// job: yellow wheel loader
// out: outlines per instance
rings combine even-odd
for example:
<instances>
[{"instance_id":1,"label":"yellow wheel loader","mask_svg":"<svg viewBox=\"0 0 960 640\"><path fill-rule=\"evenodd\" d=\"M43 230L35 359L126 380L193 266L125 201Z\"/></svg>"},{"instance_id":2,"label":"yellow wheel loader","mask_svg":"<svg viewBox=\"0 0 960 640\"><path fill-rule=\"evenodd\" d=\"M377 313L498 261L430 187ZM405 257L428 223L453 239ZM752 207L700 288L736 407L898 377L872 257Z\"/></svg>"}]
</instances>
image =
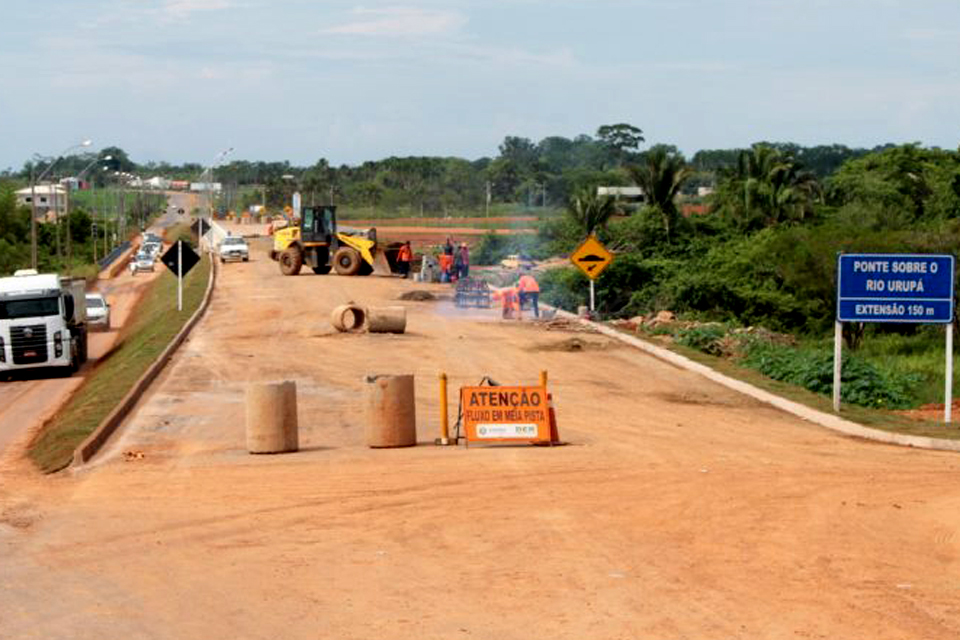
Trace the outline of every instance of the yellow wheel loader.
<instances>
[{"instance_id":1,"label":"yellow wheel loader","mask_svg":"<svg viewBox=\"0 0 960 640\"><path fill-rule=\"evenodd\" d=\"M385 249L377 245L376 229L357 230L337 227L336 206L303 207L299 226L291 226L274 231L274 246L269 256L278 262L283 275L298 275L304 263L318 274L328 274L332 268L338 275L392 275L393 271L388 254L396 261L396 249Z\"/></svg>"}]
</instances>

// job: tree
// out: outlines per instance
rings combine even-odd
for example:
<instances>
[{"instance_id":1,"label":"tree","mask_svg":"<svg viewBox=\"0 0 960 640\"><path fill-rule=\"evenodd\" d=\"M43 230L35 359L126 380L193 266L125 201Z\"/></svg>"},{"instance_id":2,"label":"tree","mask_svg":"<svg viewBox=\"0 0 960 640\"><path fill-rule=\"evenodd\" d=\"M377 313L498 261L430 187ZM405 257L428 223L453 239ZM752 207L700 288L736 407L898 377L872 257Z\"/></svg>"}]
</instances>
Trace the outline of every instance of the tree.
<instances>
[{"instance_id":1,"label":"tree","mask_svg":"<svg viewBox=\"0 0 960 640\"><path fill-rule=\"evenodd\" d=\"M640 143L645 141L642 130L629 124L621 123L617 124L600 126L597 131L597 136L602 144L606 146L618 165L622 164L630 152L638 151Z\"/></svg>"},{"instance_id":2,"label":"tree","mask_svg":"<svg viewBox=\"0 0 960 640\"><path fill-rule=\"evenodd\" d=\"M642 189L646 202L660 212L668 242L679 214L676 205L676 199L684 182L692 174L682 154L673 147L658 144L644 154L641 164L627 167L629 173L635 184Z\"/></svg>"},{"instance_id":3,"label":"tree","mask_svg":"<svg viewBox=\"0 0 960 640\"><path fill-rule=\"evenodd\" d=\"M573 196L568 205L567 214L576 225L587 235L593 233L597 230L605 227L616 211L614 200L609 197L596 195L596 191L591 189L582 189Z\"/></svg>"},{"instance_id":4,"label":"tree","mask_svg":"<svg viewBox=\"0 0 960 640\"><path fill-rule=\"evenodd\" d=\"M720 171L721 176L713 202L719 212L743 229L753 229L775 225L782 222L803 220L812 212L814 203L821 199L822 194L819 183L813 174L804 170L793 158L770 146L758 144L748 151L741 152L734 168Z\"/></svg>"}]
</instances>

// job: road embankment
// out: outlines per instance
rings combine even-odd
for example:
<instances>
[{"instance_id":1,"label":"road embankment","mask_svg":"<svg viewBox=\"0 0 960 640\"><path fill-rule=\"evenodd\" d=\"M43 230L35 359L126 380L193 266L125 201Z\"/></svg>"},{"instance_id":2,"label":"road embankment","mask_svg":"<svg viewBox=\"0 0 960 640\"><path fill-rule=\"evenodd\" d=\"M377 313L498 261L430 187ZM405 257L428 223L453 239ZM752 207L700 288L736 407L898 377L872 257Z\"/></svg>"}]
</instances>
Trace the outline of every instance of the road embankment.
<instances>
[{"instance_id":1,"label":"road embankment","mask_svg":"<svg viewBox=\"0 0 960 640\"><path fill-rule=\"evenodd\" d=\"M110 436L168 360L201 316L211 296L215 277L215 266L206 256L184 279L184 303L182 312L176 312L176 277L165 272L151 284L137 308L137 315L123 331L114 350L86 378L67 403L41 430L29 447L29 456L41 471L53 472L63 469L75 460L81 462L89 459Z\"/></svg>"}]
</instances>

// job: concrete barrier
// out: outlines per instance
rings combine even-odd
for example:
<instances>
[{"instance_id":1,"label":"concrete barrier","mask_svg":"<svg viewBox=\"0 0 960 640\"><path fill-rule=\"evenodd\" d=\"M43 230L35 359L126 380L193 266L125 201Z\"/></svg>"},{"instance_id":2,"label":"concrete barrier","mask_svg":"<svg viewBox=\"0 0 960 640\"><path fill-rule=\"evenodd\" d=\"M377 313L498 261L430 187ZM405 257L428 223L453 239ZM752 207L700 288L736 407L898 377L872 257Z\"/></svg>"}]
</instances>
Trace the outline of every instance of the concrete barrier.
<instances>
[{"instance_id":1,"label":"concrete barrier","mask_svg":"<svg viewBox=\"0 0 960 640\"><path fill-rule=\"evenodd\" d=\"M296 383L290 380L278 383L253 383L248 386L246 392L246 444L248 452L252 454L268 454L298 451L298 424Z\"/></svg>"},{"instance_id":2,"label":"concrete barrier","mask_svg":"<svg viewBox=\"0 0 960 640\"><path fill-rule=\"evenodd\" d=\"M367 387L366 434L367 445L372 448L388 448L416 446L416 421L414 376L410 374L404 375L371 375L366 377Z\"/></svg>"}]
</instances>

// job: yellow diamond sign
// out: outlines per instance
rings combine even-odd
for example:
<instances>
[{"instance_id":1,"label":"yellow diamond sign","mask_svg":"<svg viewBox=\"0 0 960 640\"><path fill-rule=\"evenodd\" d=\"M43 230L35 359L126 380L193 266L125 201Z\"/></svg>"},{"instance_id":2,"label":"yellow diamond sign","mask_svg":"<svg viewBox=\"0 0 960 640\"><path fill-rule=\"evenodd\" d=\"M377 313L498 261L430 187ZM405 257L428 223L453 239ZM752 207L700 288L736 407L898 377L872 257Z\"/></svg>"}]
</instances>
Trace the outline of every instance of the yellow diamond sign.
<instances>
[{"instance_id":1,"label":"yellow diamond sign","mask_svg":"<svg viewBox=\"0 0 960 640\"><path fill-rule=\"evenodd\" d=\"M571 261L585 273L590 279L596 279L607 267L612 262L614 257L612 253L605 248L595 236L591 234L577 248L570 257Z\"/></svg>"}]
</instances>

